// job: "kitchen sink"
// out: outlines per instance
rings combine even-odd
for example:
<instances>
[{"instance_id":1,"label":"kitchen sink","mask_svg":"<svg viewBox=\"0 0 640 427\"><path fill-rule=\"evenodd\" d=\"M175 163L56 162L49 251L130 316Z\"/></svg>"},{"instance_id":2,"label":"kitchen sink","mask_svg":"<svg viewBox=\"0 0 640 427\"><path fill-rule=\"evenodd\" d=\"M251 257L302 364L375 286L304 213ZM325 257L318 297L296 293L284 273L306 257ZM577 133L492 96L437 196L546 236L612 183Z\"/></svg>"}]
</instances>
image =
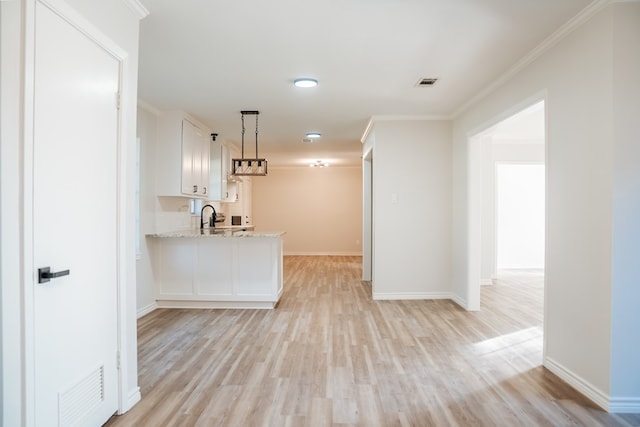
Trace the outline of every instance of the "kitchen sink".
<instances>
[{"instance_id":1,"label":"kitchen sink","mask_svg":"<svg viewBox=\"0 0 640 427\"><path fill-rule=\"evenodd\" d=\"M205 235L208 234L224 234L229 232L229 230L210 228L208 229L202 229L200 230L201 234Z\"/></svg>"}]
</instances>

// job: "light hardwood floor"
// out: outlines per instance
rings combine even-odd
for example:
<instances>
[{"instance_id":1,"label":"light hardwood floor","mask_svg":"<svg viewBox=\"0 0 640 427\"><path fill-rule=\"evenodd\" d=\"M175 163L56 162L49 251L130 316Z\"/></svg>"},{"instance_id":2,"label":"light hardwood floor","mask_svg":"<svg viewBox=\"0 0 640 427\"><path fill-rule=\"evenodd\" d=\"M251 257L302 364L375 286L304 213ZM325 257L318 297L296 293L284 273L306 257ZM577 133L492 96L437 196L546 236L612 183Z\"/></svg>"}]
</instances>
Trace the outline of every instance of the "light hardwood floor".
<instances>
[{"instance_id":1,"label":"light hardwood floor","mask_svg":"<svg viewBox=\"0 0 640 427\"><path fill-rule=\"evenodd\" d=\"M285 293L276 310L157 310L139 320L139 371L143 400L128 413L110 420L108 426L500 426L621 426L640 425L640 415L611 415L600 410L542 366L542 275L532 272L522 275L509 275L482 290L482 311L468 313L449 300L417 301L372 301L370 284L361 282L361 257L305 257L284 257Z\"/></svg>"}]
</instances>

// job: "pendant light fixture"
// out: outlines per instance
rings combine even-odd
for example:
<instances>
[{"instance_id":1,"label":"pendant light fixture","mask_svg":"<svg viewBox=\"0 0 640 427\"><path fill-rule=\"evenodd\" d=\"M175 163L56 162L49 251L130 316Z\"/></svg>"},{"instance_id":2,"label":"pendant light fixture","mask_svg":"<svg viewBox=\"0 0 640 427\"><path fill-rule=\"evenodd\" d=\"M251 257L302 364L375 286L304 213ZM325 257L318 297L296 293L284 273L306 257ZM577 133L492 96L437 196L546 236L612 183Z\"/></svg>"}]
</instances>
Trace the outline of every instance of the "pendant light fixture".
<instances>
[{"instance_id":1,"label":"pendant light fixture","mask_svg":"<svg viewBox=\"0 0 640 427\"><path fill-rule=\"evenodd\" d=\"M251 110L249 111L245 110L241 112L242 134L241 159L232 159L232 175L241 176L265 176L267 173L267 159L258 157L258 121L259 111ZM245 158L244 153L244 145L245 127L244 116L246 115L255 115L256 119L255 128L255 158Z\"/></svg>"}]
</instances>

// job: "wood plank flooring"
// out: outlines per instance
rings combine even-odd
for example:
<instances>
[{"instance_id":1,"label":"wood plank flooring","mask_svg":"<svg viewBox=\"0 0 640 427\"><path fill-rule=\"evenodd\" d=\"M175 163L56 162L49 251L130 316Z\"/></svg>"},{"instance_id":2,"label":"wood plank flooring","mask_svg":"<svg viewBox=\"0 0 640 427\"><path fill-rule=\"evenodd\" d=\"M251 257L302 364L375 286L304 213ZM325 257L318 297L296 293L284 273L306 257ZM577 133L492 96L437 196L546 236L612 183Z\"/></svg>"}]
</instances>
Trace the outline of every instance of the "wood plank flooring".
<instances>
[{"instance_id":1,"label":"wood plank flooring","mask_svg":"<svg viewBox=\"0 0 640 427\"><path fill-rule=\"evenodd\" d=\"M508 275L491 286L483 287L481 312L466 312L451 301L372 301L370 284L361 281L361 257L290 256L284 259L285 292L276 310L208 310L160 309L138 320L139 370L142 399L127 415L113 417L106 426L514 426L639 426L640 415L611 415L600 410L542 366L542 275L532 272L522 275Z\"/></svg>"}]
</instances>

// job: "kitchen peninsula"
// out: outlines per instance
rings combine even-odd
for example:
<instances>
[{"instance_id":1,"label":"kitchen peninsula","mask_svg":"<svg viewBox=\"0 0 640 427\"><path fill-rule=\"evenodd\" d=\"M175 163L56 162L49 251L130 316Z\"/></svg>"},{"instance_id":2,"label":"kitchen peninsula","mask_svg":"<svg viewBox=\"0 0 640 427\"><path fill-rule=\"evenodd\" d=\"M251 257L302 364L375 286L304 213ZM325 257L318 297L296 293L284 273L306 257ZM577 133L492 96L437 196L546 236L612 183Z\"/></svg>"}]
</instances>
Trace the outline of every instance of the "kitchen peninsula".
<instances>
[{"instance_id":1,"label":"kitchen peninsula","mask_svg":"<svg viewBox=\"0 0 640 427\"><path fill-rule=\"evenodd\" d=\"M158 307L171 308L275 308L283 290L282 237L285 232L263 232L247 231L245 227L239 226L193 230L187 230L147 235L152 253L151 257L156 281L155 294Z\"/></svg>"}]
</instances>

